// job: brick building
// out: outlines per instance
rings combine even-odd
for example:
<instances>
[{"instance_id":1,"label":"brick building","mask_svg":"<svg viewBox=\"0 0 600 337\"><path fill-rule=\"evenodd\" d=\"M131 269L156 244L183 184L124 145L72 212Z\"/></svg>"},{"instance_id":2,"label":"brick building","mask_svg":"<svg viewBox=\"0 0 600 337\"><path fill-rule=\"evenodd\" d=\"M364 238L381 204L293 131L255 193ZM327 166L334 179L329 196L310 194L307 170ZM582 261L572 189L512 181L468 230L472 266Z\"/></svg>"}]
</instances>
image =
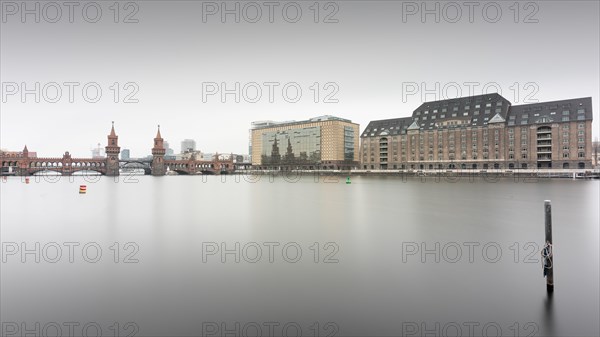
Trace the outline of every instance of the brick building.
<instances>
[{"instance_id":1,"label":"brick building","mask_svg":"<svg viewBox=\"0 0 600 337\"><path fill-rule=\"evenodd\" d=\"M410 117L371 121L362 134L360 151L361 169L459 169L572 168L592 168L592 104L591 97L514 106L498 93L423 103Z\"/></svg>"}]
</instances>

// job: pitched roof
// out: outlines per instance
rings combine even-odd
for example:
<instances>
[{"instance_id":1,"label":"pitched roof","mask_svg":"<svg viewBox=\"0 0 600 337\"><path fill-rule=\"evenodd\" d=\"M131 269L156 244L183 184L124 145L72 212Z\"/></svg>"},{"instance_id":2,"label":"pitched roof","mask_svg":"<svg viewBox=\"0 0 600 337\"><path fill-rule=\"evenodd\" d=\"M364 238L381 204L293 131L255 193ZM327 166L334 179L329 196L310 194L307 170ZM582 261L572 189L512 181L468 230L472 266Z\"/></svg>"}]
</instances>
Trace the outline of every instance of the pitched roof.
<instances>
[{"instance_id":1,"label":"pitched roof","mask_svg":"<svg viewBox=\"0 0 600 337\"><path fill-rule=\"evenodd\" d=\"M389 135L393 136L405 133L412 120L412 117L406 117L402 118L398 118L381 120L371 121L367 126L363 132L361 137L368 137L384 135Z\"/></svg>"},{"instance_id":2,"label":"pitched roof","mask_svg":"<svg viewBox=\"0 0 600 337\"><path fill-rule=\"evenodd\" d=\"M556 101L537 103L522 105L512 106L509 112L508 121L508 126L519 125L525 125L556 122L578 121L593 120L592 101L591 97L584 98L580 98Z\"/></svg>"},{"instance_id":3,"label":"pitched roof","mask_svg":"<svg viewBox=\"0 0 600 337\"><path fill-rule=\"evenodd\" d=\"M424 103L413 112L413 118L418 119L423 130L429 130L448 127L453 127L484 126L488 124L491 117L497 114L506 119L511 103L499 94L495 93L481 95L464 97Z\"/></svg>"}]
</instances>

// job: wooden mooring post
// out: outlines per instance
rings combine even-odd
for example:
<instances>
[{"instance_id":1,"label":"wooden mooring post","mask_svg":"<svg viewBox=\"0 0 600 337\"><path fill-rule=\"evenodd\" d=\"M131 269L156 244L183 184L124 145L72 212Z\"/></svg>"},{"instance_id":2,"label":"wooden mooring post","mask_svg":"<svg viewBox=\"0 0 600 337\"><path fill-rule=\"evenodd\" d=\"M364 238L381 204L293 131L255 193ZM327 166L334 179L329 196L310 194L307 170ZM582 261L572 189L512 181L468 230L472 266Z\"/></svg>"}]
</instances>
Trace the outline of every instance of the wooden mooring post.
<instances>
[{"instance_id":1,"label":"wooden mooring post","mask_svg":"<svg viewBox=\"0 0 600 337\"><path fill-rule=\"evenodd\" d=\"M554 289L553 271L554 267L553 260L552 232L552 223L551 200L544 200L545 222L545 243L544 247L541 252L544 271L544 274L546 278L547 292L552 293Z\"/></svg>"}]
</instances>

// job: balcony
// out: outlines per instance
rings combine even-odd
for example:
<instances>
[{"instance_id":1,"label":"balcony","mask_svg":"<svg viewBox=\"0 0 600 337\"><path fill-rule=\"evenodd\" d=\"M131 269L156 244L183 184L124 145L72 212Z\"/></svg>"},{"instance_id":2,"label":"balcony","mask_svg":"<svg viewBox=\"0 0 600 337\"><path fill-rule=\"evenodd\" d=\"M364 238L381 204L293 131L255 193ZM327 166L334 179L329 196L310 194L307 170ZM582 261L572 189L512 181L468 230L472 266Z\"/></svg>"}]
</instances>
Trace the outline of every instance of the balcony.
<instances>
[{"instance_id":1,"label":"balcony","mask_svg":"<svg viewBox=\"0 0 600 337\"><path fill-rule=\"evenodd\" d=\"M543 134L550 134L552 133L552 129L549 127L540 127L539 129L538 127L537 133L538 135Z\"/></svg>"},{"instance_id":2,"label":"balcony","mask_svg":"<svg viewBox=\"0 0 600 337\"><path fill-rule=\"evenodd\" d=\"M537 160L540 161L552 161L552 160L551 156L538 156Z\"/></svg>"},{"instance_id":3,"label":"balcony","mask_svg":"<svg viewBox=\"0 0 600 337\"><path fill-rule=\"evenodd\" d=\"M552 139L552 135L550 134L538 134L537 138L538 140L545 139Z\"/></svg>"}]
</instances>

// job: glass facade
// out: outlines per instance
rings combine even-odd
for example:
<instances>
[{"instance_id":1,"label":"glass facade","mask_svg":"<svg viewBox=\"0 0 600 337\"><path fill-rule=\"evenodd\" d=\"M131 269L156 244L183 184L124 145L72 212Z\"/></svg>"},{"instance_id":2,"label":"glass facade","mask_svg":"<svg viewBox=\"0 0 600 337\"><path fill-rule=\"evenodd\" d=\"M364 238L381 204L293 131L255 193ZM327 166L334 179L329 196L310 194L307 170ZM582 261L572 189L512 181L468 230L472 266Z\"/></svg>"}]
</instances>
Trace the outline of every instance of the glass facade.
<instances>
[{"instance_id":1,"label":"glass facade","mask_svg":"<svg viewBox=\"0 0 600 337\"><path fill-rule=\"evenodd\" d=\"M349 126L344 126L344 160L349 161L353 161L354 159L354 140L355 142L354 135L354 128L353 128Z\"/></svg>"},{"instance_id":2,"label":"glass facade","mask_svg":"<svg viewBox=\"0 0 600 337\"><path fill-rule=\"evenodd\" d=\"M287 130L266 132L262 133L262 146L261 163L264 165L276 165L280 164L285 165L295 164L299 165L306 164L315 164L321 160L321 128L317 126L315 127L309 127Z\"/></svg>"}]
</instances>

